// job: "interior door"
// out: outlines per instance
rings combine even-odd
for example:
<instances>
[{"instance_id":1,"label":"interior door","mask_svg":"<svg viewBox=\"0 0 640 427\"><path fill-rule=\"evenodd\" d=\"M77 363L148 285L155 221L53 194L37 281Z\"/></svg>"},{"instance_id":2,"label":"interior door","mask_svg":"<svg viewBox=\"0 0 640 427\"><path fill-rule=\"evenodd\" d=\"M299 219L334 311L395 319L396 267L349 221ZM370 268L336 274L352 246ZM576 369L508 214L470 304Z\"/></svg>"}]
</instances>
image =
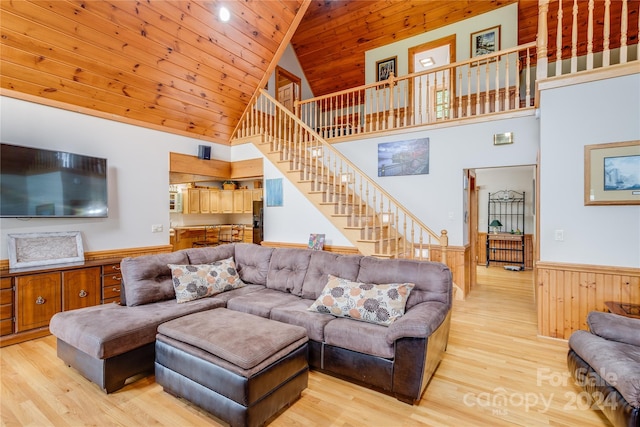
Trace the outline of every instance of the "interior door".
<instances>
[{"instance_id":1,"label":"interior door","mask_svg":"<svg viewBox=\"0 0 640 427\"><path fill-rule=\"evenodd\" d=\"M276 82L276 100L286 106L290 111L294 112L295 105L295 101L301 101L301 79L297 76L280 67L276 67L276 74L275 78Z\"/></svg>"}]
</instances>

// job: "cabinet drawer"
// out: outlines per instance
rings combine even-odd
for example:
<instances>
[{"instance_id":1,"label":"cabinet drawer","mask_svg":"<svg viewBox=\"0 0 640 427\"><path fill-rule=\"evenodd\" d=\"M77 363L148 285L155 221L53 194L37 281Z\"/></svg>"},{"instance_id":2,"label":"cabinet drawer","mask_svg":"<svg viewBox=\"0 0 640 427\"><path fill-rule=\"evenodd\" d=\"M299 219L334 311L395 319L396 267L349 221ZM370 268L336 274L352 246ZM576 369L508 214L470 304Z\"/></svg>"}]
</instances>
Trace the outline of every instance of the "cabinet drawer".
<instances>
[{"instance_id":1,"label":"cabinet drawer","mask_svg":"<svg viewBox=\"0 0 640 427\"><path fill-rule=\"evenodd\" d=\"M119 281L117 285L113 285L105 286L103 289L103 299L106 303L107 298L108 299L117 297L118 298L120 297L121 287Z\"/></svg>"},{"instance_id":2,"label":"cabinet drawer","mask_svg":"<svg viewBox=\"0 0 640 427\"><path fill-rule=\"evenodd\" d=\"M0 289L8 289L12 288L12 282L10 277L0 278Z\"/></svg>"},{"instance_id":3,"label":"cabinet drawer","mask_svg":"<svg viewBox=\"0 0 640 427\"><path fill-rule=\"evenodd\" d=\"M0 320L0 335L4 336L13 333L13 327L12 320L10 319Z\"/></svg>"},{"instance_id":4,"label":"cabinet drawer","mask_svg":"<svg viewBox=\"0 0 640 427\"><path fill-rule=\"evenodd\" d=\"M103 279L103 287L114 285L118 285L119 286L121 284L122 276L120 273L111 273L113 274L104 275L102 279Z\"/></svg>"},{"instance_id":5,"label":"cabinet drawer","mask_svg":"<svg viewBox=\"0 0 640 427\"><path fill-rule=\"evenodd\" d=\"M102 266L102 273L106 275L106 274L115 273L120 273L120 263L113 263L115 264L110 264Z\"/></svg>"},{"instance_id":6,"label":"cabinet drawer","mask_svg":"<svg viewBox=\"0 0 640 427\"><path fill-rule=\"evenodd\" d=\"M121 305L121 299L118 297L116 298L105 299L103 302L104 305L114 303L120 305Z\"/></svg>"},{"instance_id":7,"label":"cabinet drawer","mask_svg":"<svg viewBox=\"0 0 640 427\"><path fill-rule=\"evenodd\" d=\"M2 289L0 292L0 305L9 304L11 304L13 300L13 293L12 289Z\"/></svg>"},{"instance_id":8,"label":"cabinet drawer","mask_svg":"<svg viewBox=\"0 0 640 427\"><path fill-rule=\"evenodd\" d=\"M0 305L0 320L9 319L13 318L12 308L12 304L2 304L4 305Z\"/></svg>"}]
</instances>

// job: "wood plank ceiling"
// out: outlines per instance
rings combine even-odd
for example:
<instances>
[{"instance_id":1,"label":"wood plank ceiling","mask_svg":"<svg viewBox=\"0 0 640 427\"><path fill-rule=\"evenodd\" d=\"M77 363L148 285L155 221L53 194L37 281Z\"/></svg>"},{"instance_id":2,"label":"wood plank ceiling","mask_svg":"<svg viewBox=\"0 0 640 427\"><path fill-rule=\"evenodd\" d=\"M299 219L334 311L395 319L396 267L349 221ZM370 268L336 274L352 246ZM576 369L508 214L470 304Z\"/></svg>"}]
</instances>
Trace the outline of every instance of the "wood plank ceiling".
<instances>
[{"instance_id":1,"label":"wood plank ceiling","mask_svg":"<svg viewBox=\"0 0 640 427\"><path fill-rule=\"evenodd\" d=\"M253 94L265 84L287 44L291 41L314 94L319 95L364 84L364 51L504 6L517 0L375 0L365 1L329 0L159 1L107 0L58 0L40 1L4 0L0 2L1 57L0 84L3 94L31 97L107 117L228 145L232 133ZM537 11L537 1L525 1L519 6L527 24L520 31L520 42L535 40L537 13L523 13L524 8ZM231 19L227 24L220 21L218 11L223 4L230 9Z\"/></svg>"}]
</instances>

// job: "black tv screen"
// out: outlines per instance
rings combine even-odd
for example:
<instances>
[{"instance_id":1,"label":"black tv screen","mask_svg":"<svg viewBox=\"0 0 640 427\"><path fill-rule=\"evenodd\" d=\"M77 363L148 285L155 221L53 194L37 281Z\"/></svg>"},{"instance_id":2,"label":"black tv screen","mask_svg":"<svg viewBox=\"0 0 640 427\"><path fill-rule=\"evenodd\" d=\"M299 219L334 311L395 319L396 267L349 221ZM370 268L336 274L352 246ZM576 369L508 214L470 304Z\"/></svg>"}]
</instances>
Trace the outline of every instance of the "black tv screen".
<instances>
[{"instance_id":1,"label":"black tv screen","mask_svg":"<svg viewBox=\"0 0 640 427\"><path fill-rule=\"evenodd\" d=\"M2 143L0 149L0 217L107 217L108 212L107 185L107 163L106 159L65 152L26 147Z\"/></svg>"}]
</instances>

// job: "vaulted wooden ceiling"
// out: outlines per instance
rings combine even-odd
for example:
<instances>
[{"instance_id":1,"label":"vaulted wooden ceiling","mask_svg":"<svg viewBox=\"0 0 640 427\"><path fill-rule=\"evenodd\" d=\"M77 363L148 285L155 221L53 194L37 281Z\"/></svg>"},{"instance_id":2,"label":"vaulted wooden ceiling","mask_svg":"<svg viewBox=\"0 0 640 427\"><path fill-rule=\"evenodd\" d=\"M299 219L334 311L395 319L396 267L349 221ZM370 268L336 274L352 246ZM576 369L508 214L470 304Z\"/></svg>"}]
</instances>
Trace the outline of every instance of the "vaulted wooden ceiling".
<instances>
[{"instance_id":1,"label":"vaulted wooden ceiling","mask_svg":"<svg viewBox=\"0 0 640 427\"><path fill-rule=\"evenodd\" d=\"M3 94L42 100L61 106L228 145L232 133L254 93L265 84L286 46L291 42L314 94L319 95L364 84L364 51L504 6L517 0L320 0L221 0L205 1L59 0L41 1L1 0L0 5L1 54L0 85ZM520 43L535 40L537 0L520 1ZM224 5L231 11L231 21L223 24L218 16L219 7Z\"/></svg>"}]
</instances>

